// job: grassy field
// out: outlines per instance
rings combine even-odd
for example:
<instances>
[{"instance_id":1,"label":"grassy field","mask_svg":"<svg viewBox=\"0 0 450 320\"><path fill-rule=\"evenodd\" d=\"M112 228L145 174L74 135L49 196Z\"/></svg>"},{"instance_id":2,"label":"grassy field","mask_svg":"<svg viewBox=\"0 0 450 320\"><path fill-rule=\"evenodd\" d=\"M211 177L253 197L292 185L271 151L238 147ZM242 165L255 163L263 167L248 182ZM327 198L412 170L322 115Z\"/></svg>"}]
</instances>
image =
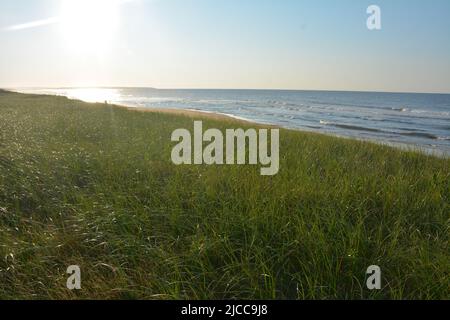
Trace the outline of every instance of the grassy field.
<instances>
[{"instance_id":1,"label":"grassy field","mask_svg":"<svg viewBox=\"0 0 450 320\"><path fill-rule=\"evenodd\" d=\"M307 133L284 130L280 131L280 173L272 177L261 177L258 166L174 166L171 161L171 132L179 128L192 128L193 119L179 115L130 111L120 107L71 101L62 97L37 96L0 92L0 299L65 299L233 299L237 298L324 299L433 299L450 298L450 250L449 246L450 190L450 161L373 144ZM382 268L383 289L377 292L366 289L366 268L374 264ZM71 292L66 287L66 267L76 264L82 268L82 290ZM243 127L242 123L204 119L204 126L224 129Z\"/></svg>"}]
</instances>

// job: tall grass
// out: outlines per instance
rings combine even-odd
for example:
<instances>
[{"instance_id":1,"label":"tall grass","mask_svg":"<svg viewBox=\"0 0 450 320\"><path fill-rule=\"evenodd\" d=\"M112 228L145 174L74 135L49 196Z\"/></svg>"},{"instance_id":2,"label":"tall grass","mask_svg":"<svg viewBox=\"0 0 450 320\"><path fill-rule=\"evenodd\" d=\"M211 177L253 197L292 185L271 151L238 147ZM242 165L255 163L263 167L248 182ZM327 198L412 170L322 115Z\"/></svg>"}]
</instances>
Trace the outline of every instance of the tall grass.
<instances>
[{"instance_id":1,"label":"tall grass","mask_svg":"<svg viewBox=\"0 0 450 320\"><path fill-rule=\"evenodd\" d=\"M179 128L192 128L194 119L176 115L136 112L108 105L88 104L59 97L37 96L0 92L0 299L65 299L223 299L337 299L441 299L450 297L449 213L450 183L450 160L373 144L307 133L282 130L280 134L280 173L272 177L262 177L257 166L176 166L171 163L171 132ZM82 290L71 292L66 287L66 268L74 263L82 269ZM374 264L382 268L382 291L369 291L366 287L366 268ZM228 120L218 121L204 119L204 126L224 129L250 126Z\"/></svg>"}]
</instances>

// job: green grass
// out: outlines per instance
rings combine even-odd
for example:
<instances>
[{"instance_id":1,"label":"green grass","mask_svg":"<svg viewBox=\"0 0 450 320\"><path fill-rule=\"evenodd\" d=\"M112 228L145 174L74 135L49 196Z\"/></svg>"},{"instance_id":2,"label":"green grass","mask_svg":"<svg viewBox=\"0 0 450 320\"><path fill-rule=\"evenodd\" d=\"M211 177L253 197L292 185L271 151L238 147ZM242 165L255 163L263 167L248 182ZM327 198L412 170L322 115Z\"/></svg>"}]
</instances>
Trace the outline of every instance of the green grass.
<instances>
[{"instance_id":1,"label":"green grass","mask_svg":"<svg viewBox=\"0 0 450 320\"><path fill-rule=\"evenodd\" d=\"M65 299L236 299L314 299L444 299L450 297L450 273L449 236L450 160L373 144L315 134L284 130L280 132L280 173L272 177L260 177L259 166L176 166L171 163L171 132L179 128L192 128L193 118L165 114L134 112L118 107L72 101L62 97L37 96L0 92L0 299ZM372 264L380 265L383 273L383 290L367 291L365 270ZM66 268L74 263L82 269L82 291L73 292L66 289ZM244 126L232 120L216 121L204 119L204 127L238 128Z\"/></svg>"}]
</instances>

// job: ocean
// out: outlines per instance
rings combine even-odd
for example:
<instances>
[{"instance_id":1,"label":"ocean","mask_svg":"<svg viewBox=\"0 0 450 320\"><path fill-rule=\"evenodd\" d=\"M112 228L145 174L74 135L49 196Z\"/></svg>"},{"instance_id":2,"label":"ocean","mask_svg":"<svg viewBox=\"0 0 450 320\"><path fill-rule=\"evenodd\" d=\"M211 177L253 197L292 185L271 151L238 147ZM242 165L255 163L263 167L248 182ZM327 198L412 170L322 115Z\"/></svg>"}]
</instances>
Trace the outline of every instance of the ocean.
<instances>
[{"instance_id":1,"label":"ocean","mask_svg":"<svg viewBox=\"0 0 450 320\"><path fill-rule=\"evenodd\" d=\"M303 130L371 141L404 147L412 147L443 156L450 156L450 94L394 93L359 92L305 91L262 90L216 90L182 89L122 88L82 88L42 89L16 89L21 92L60 95L89 102L106 102L134 107L198 110L223 114L264 124L272 124L286 128Z\"/></svg>"}]
</instances>

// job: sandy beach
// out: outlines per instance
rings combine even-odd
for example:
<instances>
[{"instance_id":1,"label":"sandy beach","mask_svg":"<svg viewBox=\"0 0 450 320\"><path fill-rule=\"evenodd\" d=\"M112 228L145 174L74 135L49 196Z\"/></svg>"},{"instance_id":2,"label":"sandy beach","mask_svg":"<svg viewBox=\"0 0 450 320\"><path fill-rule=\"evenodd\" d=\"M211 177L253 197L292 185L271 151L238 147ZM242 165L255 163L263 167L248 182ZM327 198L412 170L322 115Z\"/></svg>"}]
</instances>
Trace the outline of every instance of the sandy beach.
<instances>
[{"instance_id":1,"label":"sandy beach","mask_svg":"<svg viewBox=\"0 0 450 320\"><path fill-rule=\"evenodd\" d=\"M155 108L133 107L129 107L121 105L114 105L116 106L125 108L130 111L145 112L158 113L187 116L186 117L198 119L199 118L212 120L240 122L240 123L257 125L258 127L263 125L252 121L242 119L228 115L211 112L196 110L179 109ZM275 127L274 125L269 127Z\"/></svg>"}]
</instances>

